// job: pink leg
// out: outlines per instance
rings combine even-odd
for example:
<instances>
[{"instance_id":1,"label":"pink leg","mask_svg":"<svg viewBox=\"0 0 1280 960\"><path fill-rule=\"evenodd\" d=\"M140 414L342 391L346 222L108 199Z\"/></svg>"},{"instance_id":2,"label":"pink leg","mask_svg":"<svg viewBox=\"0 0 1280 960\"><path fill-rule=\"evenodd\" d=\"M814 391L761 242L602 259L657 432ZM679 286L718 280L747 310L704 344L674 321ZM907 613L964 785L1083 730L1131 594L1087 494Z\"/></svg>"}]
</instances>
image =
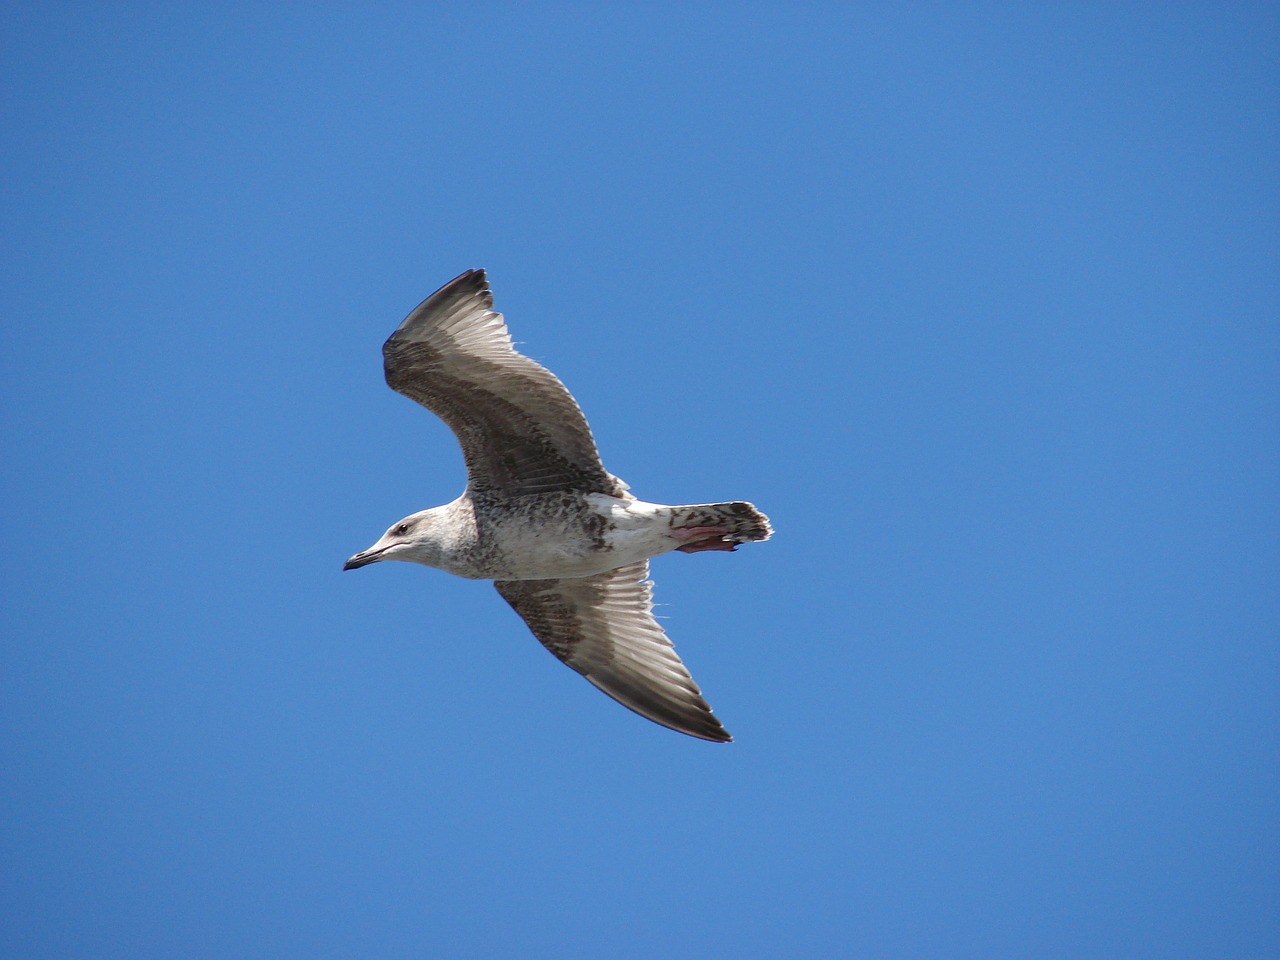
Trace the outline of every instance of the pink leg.
<instances>
[{"instance_id":1,"label":"pink leg","mask_svg":"<svg viewBox=\"0 0 1280 960\"><path fill-rule=\"evenodd\" d=\"M671 531L673 537L684 542L676 549L681 552L691 553L711 550L718 551L736 551L736 544L725 537L730 533L730 528L710 526L675 527Z\"/></svg>"}]
</instances>

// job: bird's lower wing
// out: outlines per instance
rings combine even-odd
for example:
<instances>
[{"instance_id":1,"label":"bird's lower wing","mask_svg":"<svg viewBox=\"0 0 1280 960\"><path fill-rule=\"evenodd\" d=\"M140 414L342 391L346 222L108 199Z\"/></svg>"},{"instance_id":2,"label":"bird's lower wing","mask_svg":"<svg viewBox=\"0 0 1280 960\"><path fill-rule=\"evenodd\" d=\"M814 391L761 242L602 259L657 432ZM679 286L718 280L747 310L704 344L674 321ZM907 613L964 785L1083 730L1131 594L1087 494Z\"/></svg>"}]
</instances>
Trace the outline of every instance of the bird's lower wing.
<instances>
[{"instance_id":1,"label":"bird's lower wing","mask_svg":"<svg viewBox=\"0 0 1280 960\"><path fill-rule=\"evenodd\" d=\"M560 659L613 699L656 723L697 738L720 742L733 739L713 714L705 699L654 617L647 562L639 562L588 578L494 582L498 591L528 625L538 640Z\"/></svg>"}]
</instances>

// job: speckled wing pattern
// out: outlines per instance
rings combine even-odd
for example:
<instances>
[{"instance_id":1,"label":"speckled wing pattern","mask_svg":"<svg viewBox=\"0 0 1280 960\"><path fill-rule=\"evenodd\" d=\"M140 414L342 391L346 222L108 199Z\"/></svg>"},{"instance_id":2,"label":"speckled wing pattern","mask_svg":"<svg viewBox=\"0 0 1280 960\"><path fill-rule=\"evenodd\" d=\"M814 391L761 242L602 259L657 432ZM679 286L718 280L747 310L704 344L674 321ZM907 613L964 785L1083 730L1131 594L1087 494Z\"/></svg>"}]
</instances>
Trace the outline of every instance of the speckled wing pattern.
<instances>
[{"instance_id":1,"label":"speckled wing pattern","mask_svg":"<svg viewBox=\"0 0 1280 960\"><path fill-rule=\"evenodd\" d=\"M524 620L541 643L557 657L606 694L637 713L661 725L701 739L723 742L733 739L717 719L653 615L648 563L643 561L588 578L509 581L495 581L497 590Z\"/></svg>"},{"instance_id":2,"label":"speckled wing pattern","mask_svg":"<svg viewBox=\"0 0 1280 960\"><path fill-rule=\"evenodd\" d=\"M584 415L567 389L550 371L515 350L501 314L495 312L484 270L468 270L440 288L412 311L382 347L387 385L433 411L452 429L462 446L472 495L505 498L563 490L626 496L626 485L605 471Z\"/></svg>"}]
</instances>

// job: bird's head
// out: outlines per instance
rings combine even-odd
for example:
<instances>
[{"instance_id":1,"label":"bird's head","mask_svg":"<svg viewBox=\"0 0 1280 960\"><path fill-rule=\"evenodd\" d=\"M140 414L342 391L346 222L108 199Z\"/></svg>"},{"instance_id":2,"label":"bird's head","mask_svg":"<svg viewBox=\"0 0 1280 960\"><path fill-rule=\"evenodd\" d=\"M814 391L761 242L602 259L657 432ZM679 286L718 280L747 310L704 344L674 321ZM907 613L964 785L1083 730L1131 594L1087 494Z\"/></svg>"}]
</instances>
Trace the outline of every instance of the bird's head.
<instances>
[{"instance_id":1,"label":"bird's head","mask_svg":"<svg viewBox=\"0 0 1280 960\"><path fill-rule=\"evenodd\" d=\"M398 560L415 562L438 568L443 549L438 534L438 507L413 514L392 525L380 539L369 548L350 557L344 564L343 570L351 570L384 560Z\"/></svg>"}]
</instances>

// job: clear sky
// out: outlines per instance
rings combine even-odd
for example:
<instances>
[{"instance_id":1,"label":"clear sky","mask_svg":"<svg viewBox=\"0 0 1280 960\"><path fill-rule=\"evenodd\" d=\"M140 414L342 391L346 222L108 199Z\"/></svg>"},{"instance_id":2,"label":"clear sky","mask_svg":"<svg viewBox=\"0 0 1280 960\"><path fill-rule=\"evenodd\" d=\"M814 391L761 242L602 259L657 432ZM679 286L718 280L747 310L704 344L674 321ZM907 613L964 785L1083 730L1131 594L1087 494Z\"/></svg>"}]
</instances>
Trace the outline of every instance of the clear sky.
<instances>
[{"instance_id":1,"label":"clear sky","mask_svg":"<svg viewBox=\"0 0 1280 960\"><path fill-rule=\"evenodd\" d=\"M1280 955L1280 19L1275 4L467 4L8 3L2 16L2 577L0 955L17 958L1027 958L1256 958ZM442 423L382 383L380 343L422 296L468 267L485 266L516 339L571 386L591 421L608 467L650 501L753 500L774 519L776 538L735 553L661 557L653 570L666 627L736 743L711 745L658 728L611 702L549 656L489 586L402 563L343 574L341 563L404 514L454 498L465 480L457 445Z\"/></svg>"}]
</instances>

